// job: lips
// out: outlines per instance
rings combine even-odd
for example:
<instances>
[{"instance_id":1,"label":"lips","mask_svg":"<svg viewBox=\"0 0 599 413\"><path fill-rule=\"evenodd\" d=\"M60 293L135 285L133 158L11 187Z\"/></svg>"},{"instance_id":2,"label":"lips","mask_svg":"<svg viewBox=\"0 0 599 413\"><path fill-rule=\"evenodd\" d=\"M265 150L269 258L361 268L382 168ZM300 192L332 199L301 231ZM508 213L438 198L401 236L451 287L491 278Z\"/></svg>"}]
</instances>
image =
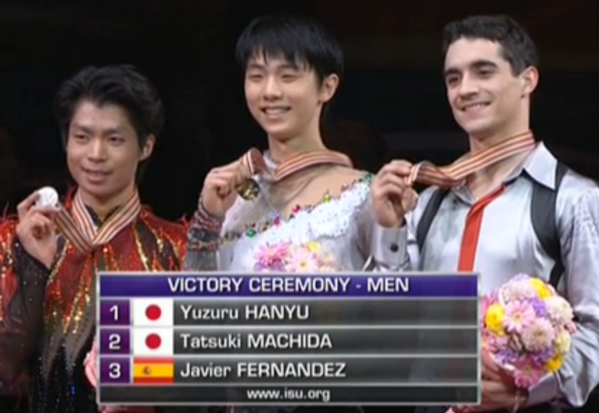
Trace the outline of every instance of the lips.
<instances>
[{"instance_id":1,"label":"lips","mask_svg":"<svg viewBox=\"0 0 599 413\"><path fill-rule=\"evenodd\" d=\"M284 114L290 110L290 107L286 106L268 106L270 107L265 107L261 108L262 112L268 116L279 116Z\"/></svg>"},{"instance_id":2,"label":"lips","mask_svg":"<svg viewBox=\"0 0 599 413\"><path fill-rule=\"evenodd\" d=\"M486 102L479 102L475 103L471 103L466 105L462 105L461 110L465 112L470 112L482 109L485 107L489 106L490 103Z\"/></svg>"},{"instance_id":3,"label":"lips","mask_svg":"<svg viewBox=\"0 0 599 413\"><path fill-rule=\"evenodd\" d=\"M106 176L110 173L104 171L94 170L93 170L82 168L85 173L91 176L97 176L99 177Z\"/></svg>"},{"instance_id":4,"label":"lips","mask_svg":"<svg viewBox=\"0 0 599 413\"><path fill-rule=\"evenodd\" d=\"M86 180L89 182L99 184L97 183L101 183L106 180L110 173L105 171L95 170L91 170L83 168L82 169L86 177Z\"/></svg>"}]
</instances>

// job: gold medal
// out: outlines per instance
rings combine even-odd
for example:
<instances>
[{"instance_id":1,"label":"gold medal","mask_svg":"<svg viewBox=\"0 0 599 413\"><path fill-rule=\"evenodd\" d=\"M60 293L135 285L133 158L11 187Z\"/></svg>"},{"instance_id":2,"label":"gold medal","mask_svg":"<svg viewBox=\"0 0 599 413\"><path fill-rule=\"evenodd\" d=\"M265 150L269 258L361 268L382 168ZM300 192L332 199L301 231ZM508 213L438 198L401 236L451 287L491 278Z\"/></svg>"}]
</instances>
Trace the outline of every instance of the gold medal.
<instances>
[{"instance_id":1,"label":"gold medal","mask_svg":"<svg viewBox=\"0 0 599 413\"><path fill-rule=\"evenodd\" d=\"M244 200L250 201L256 199L260 192L260 188L257 182L253 179L249 179L242 184L242 185L238 187L238 193Z\"/></svg>"}]
</instances>

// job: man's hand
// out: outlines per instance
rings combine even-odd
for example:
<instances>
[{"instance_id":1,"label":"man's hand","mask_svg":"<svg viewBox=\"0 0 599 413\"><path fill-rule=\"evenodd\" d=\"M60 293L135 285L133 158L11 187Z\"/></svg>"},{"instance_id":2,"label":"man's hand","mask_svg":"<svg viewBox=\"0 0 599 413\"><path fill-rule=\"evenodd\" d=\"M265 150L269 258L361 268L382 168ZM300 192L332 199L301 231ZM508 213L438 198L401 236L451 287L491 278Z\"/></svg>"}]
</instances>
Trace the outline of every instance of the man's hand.
<instances>
[{"instance_id":1,"label":"man's hand","mask_svg":"<svg viewBox=\"0 0 599 413\"><path fill-rule=\"evenodd\" d=\"M50 269L53 263L57 249L57 239L53 219L60 210L56 207L48 207L40 208L34 205L36 201L39 197L39 193L35 192L19 204L17 208L19 220L16 230L17 237L27 253L39 261L49 269Z\"/></svg>"},{"instance_id":2,"label":"man's hand","mask_svg":"<svg viewBox=\"0 0 599 413\"><path fill-rule=\"evenodd\" d=\"M472 407L471 411L478 412L490 411L502 409L506 409L509 411L515 406L520 405L524 402L523 397L516 388L501 381L492 381L482 380L482 402L480 406Z\"/></svg>"},{"instance_id":3,"label":"man's hand","mask_svg":"<svg viewBox=\"0 0 599 413\"><path fill-rule=\"evenodd\" d=\"M387 228L400 226L403 222L405 214L411 210L416 206L418 196L409 184L408 179L412 165L406 161L392 161L381 169L374 180L371 189L371 193L374 210L377 221L380 225Z\"/></svg>"},{"instance_id":4,"label":"man's hand","mask_svg":"<svg viewBox=\"0 0 599 413\"><path fill-rule=\"evenodd\" d=\"M212 215L223 218L234 203L237 196L237 187L243 183L246 179L243 174L243 170L239 160L225 166L212 169L206 177L200 198L204 209Z\"/></svg>"}]
</instances>

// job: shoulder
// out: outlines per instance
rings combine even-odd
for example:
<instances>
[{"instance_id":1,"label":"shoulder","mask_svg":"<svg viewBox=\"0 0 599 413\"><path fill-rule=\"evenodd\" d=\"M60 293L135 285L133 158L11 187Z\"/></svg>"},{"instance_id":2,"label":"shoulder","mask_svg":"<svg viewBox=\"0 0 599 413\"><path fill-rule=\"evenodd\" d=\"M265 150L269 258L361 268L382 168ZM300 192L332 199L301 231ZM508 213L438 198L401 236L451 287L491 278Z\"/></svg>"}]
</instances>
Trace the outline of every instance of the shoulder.
<instances>
[{"instance_id":1,"label":"shoulder","mask_svg":"<svg viewBox=\"0 0 599 413\"><path fill-rule=\"evenodd\" d=\"M599 187L597 182L587 177L580 174L573 170L568 168L566 173L563 178L562 182L558 191L558 201L562 201L568 203L580 201L589 198L591 199L596 198Z\"/></svg>"},{"instance_id":2,"label":"shoulder","mask_svg":"<svg viewBox=\"0 0 599 413\"><path fill-rule=\"evenodd\" d=\"M18 219L11 217L5 217L7 218L0 217L0 251L9 249L8 245L11 244L16 232L16 228L18 223Z\"/></svg>"},{"instance_id":3,"label":"shoulder","mask_svg":"<svg viewBox=\"0 0 599 413\"><path fill-rule=\"evenodd\" d=\"M156 215L148 209L143 209L140 215L140 219L146 224L153 233L160 238L165 239L174 244L178 244L182 242L186 242L189 225L186 220L182 220L175 222L164 219Z\"/></svg>"},{"instance_id":4,"label":"shoulder","mask_svg":"<svg viewBox=\"0 0 599 413\"><path fill-rule=\"evenodd\" d=\"M599 207L599 186L597 182L570 169L568 169L557 192L557 203L558 211L590 206L595 208Z\"/></svg>"},{"instance_id":5,"label":"shoulder","mask_svg":"<svg viewBox=\"0 0 599 413\"><path fill-rule=\"evenodd\" d=\"M597 182L570 169L568 169L557 192L556 207L556 214L562 222L567 227L576 223L580 223L584 222L596 226L599 221L599 186Z\"/></svg>"}]
</instances>

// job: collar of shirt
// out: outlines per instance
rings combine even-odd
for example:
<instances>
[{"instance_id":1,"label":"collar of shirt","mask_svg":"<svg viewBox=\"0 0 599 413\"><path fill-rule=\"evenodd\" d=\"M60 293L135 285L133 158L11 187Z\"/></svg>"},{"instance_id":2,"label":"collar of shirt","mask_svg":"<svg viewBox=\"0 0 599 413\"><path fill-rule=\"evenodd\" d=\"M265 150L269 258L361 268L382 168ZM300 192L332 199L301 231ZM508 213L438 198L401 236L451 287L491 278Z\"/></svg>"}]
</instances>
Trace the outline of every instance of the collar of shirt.
<instances>
[{"instance_id":1,"label":"collar of shirt","mask_svg":"<svg viewBox=\"0 0 599 413\"><path fill-rule=\"evenodd\" d=\"M551 189L555 189L555 169L558 161L541 141L537 146L526 158L522 164L518 167L504 179L504 183L508 185L525 174L531 179ZM473 204L474 201L467 186L464 185L451 189L458 198L467 204Z\"/></svg>"}]
</instances>

